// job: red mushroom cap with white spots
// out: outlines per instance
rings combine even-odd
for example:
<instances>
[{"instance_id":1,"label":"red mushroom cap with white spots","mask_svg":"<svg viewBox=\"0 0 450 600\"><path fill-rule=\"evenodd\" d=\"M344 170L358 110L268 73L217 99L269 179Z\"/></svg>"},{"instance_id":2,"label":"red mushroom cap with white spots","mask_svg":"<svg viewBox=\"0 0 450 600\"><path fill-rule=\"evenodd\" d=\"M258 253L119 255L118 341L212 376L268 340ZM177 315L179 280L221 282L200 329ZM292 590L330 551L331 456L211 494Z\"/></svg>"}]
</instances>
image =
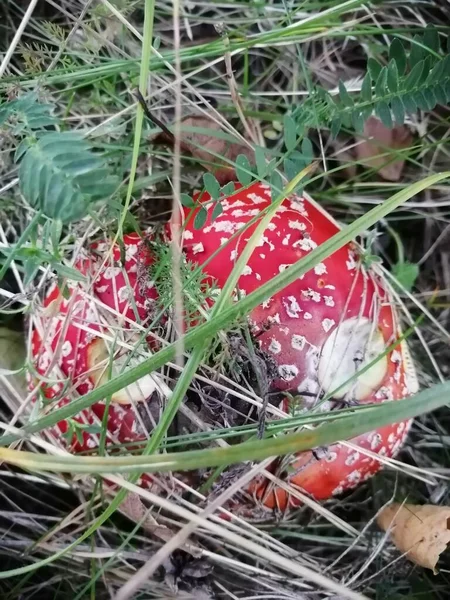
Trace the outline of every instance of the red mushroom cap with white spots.
<instances>
[{"instance_id":1,"label":"red mushroom cap with white spots","mask_svg":"<svg viewBox=\"0 0 450 600\"><path fill-rule=\"evenodd\" d=\"M363 265L357 245L350 242L253 310L249 315L250 323L262 350L277 368L278 376L273 382L274 389L287 391L301 400L303 408L315 406L324 395L331 395L333 402L358 403L371 403L402 398L417 392L417 381L413 365L405 344L398 344L394 350L385 352L399 338L399 325L392 297L386 285L374 268ZM256 228L258 215L271 204L271 192L268 185L256 183L221 201L223 212L212 221L213 204L205 193L198 201L208 212L208 217L201 229L195 229L195 217L200 208L190 211L185 208L184 250L188 259L203 267L204 274L223 287L240 253ZM258 243L239 279L238 286L241 297L252 292L309 253L339 231L339 227L326 212L308 197L293 196L284 200ZM307 453L293 459L294 474L289 476L289 482L318 498L325 498L358 484L380 468L380 462L360 452L358 456L343 445L329 447L328 456L318 460ZM405 438L406 425L395 425L356 438L353 442L381 456L393 456ZM269 493L263 501L268 506L287 506L286 494L281 493L276 502ZM356 379L355 373L372 362L372 366ZM375 445L373 436L381 436L380 444ZM328 403L321 408L328 409L333 405ZM283 406L288 411L288 401Z\"/></svg>"},{"instance_id":2,"label":"red mushroom cap with white spots","mask_svg":"<svg viewBox=\"0 0 450 600\"><path fill-rule=\"evenodd\" d=\"M31 350L36 373L31 383L34 388L40 384L44 397L48 400L60 399L51 408L59 407L67 403L73 392L82 396L120 373L123 368L136 365L143 357L132 353L136 340L145 335L145 328L133 325L145 317L145 307L146 297L155 296L157 291L147 289L145 298L141 293L138 272L138 256L145 257L145 264L149 266L150 254L141 251L142 239L135 235L124 235L125 263L120 265L120 248L116 245L112 250L112 258L103 263L110 248L106 243L97 243L92 246L89 253L78 260L76 266L87 278L88 283L69 284L64 295L56 285L51 287L44 300L41 314L34 317ZM143 414L138 408L141 402L149 413L147 401L156 390L156 382L150 374L112 395L107 419L108 441L121 442L130 442L142 439L148 428L145 424L158 419L158 415ZM78 436L74 434L68 445L74 451L90 450L98 446L99 435L85 430L85 426L100 425L105 412L105 401L100 401L83 411L73 419L74 424L82 424ZM59 434L70 432L70 424L64 421L58 424Z\"/></svg>"}]
</instances>

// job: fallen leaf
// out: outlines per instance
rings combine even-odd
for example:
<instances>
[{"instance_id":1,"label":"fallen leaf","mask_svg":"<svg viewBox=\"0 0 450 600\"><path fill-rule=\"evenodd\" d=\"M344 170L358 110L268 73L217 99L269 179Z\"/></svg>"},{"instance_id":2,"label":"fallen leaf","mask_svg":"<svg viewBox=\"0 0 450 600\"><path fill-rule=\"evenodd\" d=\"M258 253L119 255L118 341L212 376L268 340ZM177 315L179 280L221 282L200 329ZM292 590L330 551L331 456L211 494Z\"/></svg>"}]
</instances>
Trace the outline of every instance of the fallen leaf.
<instances>
[{"instance_id":1,"label":"fallen leaf","mask_svg":"<svg viewBox=\"0 0 450 600\"><path fill-rule=\"evenodd\" d=\"M152 515L150 510L144 504L137 493L129 492L120 506L119 510L129 518L132 522L137 523L148 533L157 537L166 542L170 540L175 535L174 531L163 525L160 525ZM188 542L179 547L183 550L195 557L201 556L202 552L201 549Z\"/></svg>"},{"instance_id":2,"label":"fallen leaf","mask_svg":"<svg viewBox=\"0 0 450 600\"><path fill-rule=\"evenodd\" d=\"M181 152L188 152L200 161L205 162L204 166L213 173L221 185L236 179L234 167L229 162L235 163L238 154L244 154L249 160L254 165L254 152L250 146L218 137L215 133L225 134L219 123L208 117L202 116L191 116L184 119L181 124ZM151 142L158 144L163 144L173 147L173 137L162 131ZM189 131L194 128L199 131ZM218 156L223 157L222 161Z\"/></svg>"},{"instance_id":3,"label":"fallen leaf","mask_svg":"<svg viewBox=\"0 0 450 600\"><path fill-rule=\"evenodd\" d=\"M431 505L398 504L394 503L382 510L377 519L378 525L386 532L389 528L392 540L396 546L402 553L406 553L409 560L423 567L433 570L435 575L439 571L435 568L441 555L447 548L450 542L450 507L446 507Z\"/></svg>"},{"instance_id":4,"label":"fallen leaf","mask_svg":"<svg viewBox=\"0 0 450 600\"><path fill-rule=\"evenodd\" d=\"M360 142L356 147L357 159L366 166L375 169L383 179L390 181L399 181L404 167L405 160L401 159L395 159L396 153L395 151L404 149L411 145L413 138L412 134L406 126L396 126L391 129L386 128L378 118L372 116L365 122L363 136L364 137L358 138ZM395 152L389 153L388 149L392 149Z\"/></svg>"}]
</instances>

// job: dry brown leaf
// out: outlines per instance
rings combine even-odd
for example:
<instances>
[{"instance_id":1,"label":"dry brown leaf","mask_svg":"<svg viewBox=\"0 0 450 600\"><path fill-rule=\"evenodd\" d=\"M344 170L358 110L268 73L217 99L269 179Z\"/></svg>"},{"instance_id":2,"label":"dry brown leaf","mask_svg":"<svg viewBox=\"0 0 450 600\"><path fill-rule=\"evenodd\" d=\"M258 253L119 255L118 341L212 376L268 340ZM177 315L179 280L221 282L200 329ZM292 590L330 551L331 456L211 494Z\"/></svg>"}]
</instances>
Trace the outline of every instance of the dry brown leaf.
<instances>
[{"instance_id":1,"label":"dry brown leaf","mask_svg":"<svg viewBox=\"0 0 450 600\"><path fill-rule=\"evenodd\" d=\"M359 138L360 142L356 147L357 158L367 167L375 168L382 178L389 181L399 181L404 167L405 160L401 159L393 160L395 157L395 152L389 154L387 149L398 150L405 149L411 145L413 138L412 134L406 126L396 126L391 129L386 128L378 118L372 116L366 122L364 128L364 138ZM383 154L385 156L377 156Z\"/></svg>"},{"instance_id":2,"label":"dry brown leaf","mask_svg":"<svg viewBox=\"0 0 450 600\"><path fill-rule=\"evenodd\" d=\"M229 165L227 161L234 162L239 154L244 154L253 165L254 155L252 148L238 142L232 142L216 137L213 132L223 132L220 125L211 118L203 116L191 116L184 119L181 124L182 129L181 136L181 152L188 152L201 161L205 162L205 167L214 174L221 185L236 179L234 167ZM152 139L153 143L162 144L173 146L173 138L163 132ZM190 128L206 129L211 130L211 134L201 132L185 131ZM221 161L216 155L220 156L227 160Z\"/></svg>"},{"instance_id":3,"label":"dry brown leaf","mask_svg":"<svg viewBox=\"0 0 450 600\"><path fill-rule=\"evenodd\" d=\"M382 510L377 519L378 525L385 531L391 528L390 532L393 542L402 553L407 553L407 557L413 562L423 567L431 569L436 575L437 571L436 566L441 554L446 550L450 542L450 507L444 507L432 505L425 505L399 504L393 503Z\"/></svg>"}]
</instances>

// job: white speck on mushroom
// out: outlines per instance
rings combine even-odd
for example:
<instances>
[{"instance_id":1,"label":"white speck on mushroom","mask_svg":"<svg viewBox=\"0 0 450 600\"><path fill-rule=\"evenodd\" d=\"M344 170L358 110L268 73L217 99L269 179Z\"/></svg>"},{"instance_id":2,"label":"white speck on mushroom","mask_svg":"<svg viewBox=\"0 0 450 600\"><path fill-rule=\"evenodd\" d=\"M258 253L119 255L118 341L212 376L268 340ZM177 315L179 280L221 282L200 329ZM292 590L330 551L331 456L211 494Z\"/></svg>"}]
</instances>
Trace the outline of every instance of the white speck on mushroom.
<instances>
[{"instance_id":1,"label":"white speck on mushroom","mask_svg":"<svg viewBox=\"0 0 450 600\"><path fill-rule=\"evenodd\" d=\"M331 296L324 295L323 298L324 296L325 305L330 307L334 307L335 305L335 303L333 297Z\"/></svg>"},{"instance_id":2,"label":"white speck on mushroom","mask_svg":"<svg viewBox=\"0 0 450 600\"><path fill-rule=\"evenodd\" d=\"M280 318L279 313L274 314L276 315L270 316L268 317L268 321L272 323L275 323L280 324Z\"/></svg>"},{"instance_id":3,"label":"white speck on mushroom","mask_svg":"<svg viewBox=\"0 0 450 600\"><path fill-rule=\"evenodd\" d=\"M263 301L262 306L262 308L266 309L269 308L269 307L273 300L273 298L268 298L267 300Z\"/></svg>"},{"instance_id":4,"label":"white speck on mushroom","mask_svg":"<svg viewBox=\"0 0 450 600\"><path fill-rule=\"evenodd\" d=\"M190 231L189 230L185 230L183 233L183 239L186 240L192 240L193 238L193 233Z\"/></svg>"},{"instance_id":5,"label":"white speck on mushroom","mask_svg":"<svg viewBox=\"0 0 450 600\"><path fill-rule=\"evenodd\" d=\"M299 314L302 310L295 297L296 296L288 296L287 298L283 298L282 302L284 306L289 317L294 318L299 318Z\"/></svg>"},{"instance_id":6,"label":"white speck on mushroom","mask_svg":"<svg viewBox=\"0 0 450 600\"><path fill-rule=\"evenodd\" d=\"M40 355L38 363L38 368L45 371L49 367L50 361L50 357L48 352L46 351L45 351Z\"/></svg>"},{"instance_id":7,"label":"white speck on mushroom","mask_svg":"<svg viewBox=\"0 0 450 600\"><path fill-rule=\"evenodd\" d=\"M238 218L246 216L255 216L259 214L259 209L253 209L245 211L241 209L236 209L231 212L232 217Z\"/></svg>"},{"instance_id":8,"label":"white speck on mushroom","mask_svg":"<svg viewBox=\"0 0 450 600\"><path fill-rule=\"evenodd\" d=\"M303 316L304 319L307 320L311 320L312 318L312 314L308 312L305 312Z\"/></svg>"},{"instance_id":9,"label":"white speck on mushroom","mask_svg":"<svg viewBox=\"0 0 450 600\"><path fill-rule=\"evenodd\" d=\"M254 193L249 193L248 195L247 193L247 198L251 200L253 203L257 204L266 203L266 199L259 195Z\"/></svg>"},{"instance_id":10,"label":"white speck on mushroom","mask_svg":"<svg viewBox=\"0 0 450 600\"><path fill-rule=\"evenodd\" d=\"M391 432L388 437L388 442L389 444L393 444L395 441L396 437L393 432Z\"/></svg>"},{"instance_id":11,"label":"white speck on mushroom","mask_svg":"<svg viewBox=\"0 0 450 600\"><path fill-rule=\"evenodd\" d=\"M122 286L117 292L118 298L120 302L124 302L128 300L132 294L132 290L130 289L126 286Z\"/></svg>"},{"instance_id":12,"label":"white speck on mushroom","mask_svg":"<svg viewBox=\"0 0 450 600\"><path fill-rule=\"evenodd\" d=\"M106 292L109 288L108 284L103 286L100 286L95 288L95 291L100 294L102 294Z\"/></svg>"},{"instance_id":13,"label":"white speck on mushroom","mask_svg":"<svg viewBox=\"0 0 450 600\"><path fill-rule=\"evenodd\" d=\"M348 466L350 466L354 464L359 460L360 456L361 455L357 452L352 452L347 458L345 461L345 465Z\"/></svg>"},{"instance_id":14,"label":"white speck on mushroom","mask_svg":"<svg viewBox=\"0 0 450 600\"><path fill-rule=\"evenodd\" d=\"M103 276L106 280L110 280L115 278L116 277L121 273L121 269L118 267L108 267L103 271Z\"/></svg>"},{"instance_id":15,"label":"white speck on mushroom","mask_svg":"<svg viewBox=\"0 0 450 600\"><path fill-rule=\"evenodd\" d=\"M344 491L344 487L342 485L338 485L334 490L333 488L332 494L333 496L342 494Z\"/></svg>"},{"instance_id":16,"label":"white speck on mushroom","mask_svg":"<svg viewBox=\"0 0 450 600\"><path fill-rule=\"evenodd\" d=\"M291 235L292 234L287 234L282 241L282 245L287 246L288 246Z\"/></svg>"},{"instance_id":17,"label":"white speck on mushroom","mask_svg":"<svg viewBox=\"0 0 450 600\"><path fill-rule=\"evenodd\" d=\"M376 449L380 444L382 440L382 438L381 434L377 433L374 433L372 440L370 442L370 446L372 451L376 450Z\"/></svg>"},{"instance_id":18,"label":"white speck on mushroom","mask_svg":"<svg viewBox=\"0 0 450 600\"><path fill-rule=\"evenodd\" d=\"M204 233L208 233L213 230L218 233L221 232L232 234L238 231L247 224L243 222L224 221L220 221L216 220L209 226L204 228L203 231Z\"/></svg>"},{"instance_id":19,"label":"white speck on mushroom","mask_svg":"<svg viewBox=\"0 0 450 600\"><path fill-rule=\"evenodd\" d=\"M357 265L354 254L349 249L348 254L349 258L346 262L347 268L348 270L352 270L356 268Z\"/></svg>"},{"instance_id":20,"label":"white speck on mushroom","mask_svg":"<svg viewBox=\"0 0 450 600\"><path fill-rule=\"evenodd\" d=\"M266 255L261 253L260 256L261 259L265 259L266 257Z\"/></svg>"},{"instance_id":21,"label":"white speck on mushroom","mask_svg":"<svg viewBox=\"0 0 450 600\"><path fill-rule=\"evenodd\" d=\"M228 204L227 209L232 209L241 207L248 206L248 204L240 200L236 200L233 202ZM223 200L222 202L224 202Z\"/></svg>"},{"instance_id":22,"label":"white speck on mushroom","mask_svg":"<svg viewBox=\"0 0 450 600\"><path fill-rule=\"evenodd\" d=\"M299 200L291 200L290 205L291 209L294 210L298 211L302 216L307 217L308 217L308 213L305 209L303 201Z\"/></svg>"},{"instance_id":23,"label":"white speck on mushroom","mask_svg":"<svg viewBox=\"0 0 450 600\"><path fill-rule=\"evenodd\" d=\"M337 454L336 452L332 452L330 451L326 457L326 462L334 462L337 458Z\"/></svg>"},{"instance_id":24,"label":"white speck on mushroom","mask_svg":"<svg viewBox=\"0 0 450 600\"><path fill-rule=\"evenodd\" d=\"M394 350L391 355L391 361L395 363L401 363L402 359L402 355L401 354L398 350Z\"/></svg>"},{"instance_id":25,"label":"white speck on mushroom","mask_svg":"<svg viewBox=\"0 0 450 600\"><path fill-rule=\"evenodd\" d=\"M97 445L94 439L90 436L89 435L86 441L86 444L89 449L92 449L96 447Z\"/></svg>"},{"instance_id":26,"label":"white speck on mushroom","mask_svg":"<svg viewBox=\"0 0 450 600\"><path fill-rule=\"evenodd\" d=\"M65 357L66 357L71 354L72 350L72 345L70 341L68 340L66 340L63 344L61 350L62 356Z\"/></svg>"},{"instance_id":27,"label":"white speck on mushroom","mask_svg":"<svg viewBox=\"0 0 450 600\"><path fill-rule=\"evenodd\" d=\"M288 382L293 380L298 374L298 369L295 365L291 365L285 364L287 365L280 365L278 368L278 372L282 378L284 380Z\"/></svg>"},{"instance_id":28,"label":"white speck on mushroom","mask_svg":"<svg viewBox=\"0 0 450 600\"><path fill-rule=\"evenodd\" d=\"M347 477L348 482L352 484L354 484L358 483L361 479L361 475L360 471L356 470L354 471L352 471Z\"/></svg>"},{"instance_id":29,"label":"white speck on mushroom","mask_svg":"<svg viewBox=\"0 0 450 600\"><path fill-rule=\"evenodd\" d=\"M306 252L314 249L317 247L317 243L312 240L311 238L307 237L297 241L293 244L293 247L299 247L304 251Z\"/></svg>"},{"instance_id":30,"label":"white speck on mushroom","mask_svg":"<svg viewBox=\"0 0 450 600\"><path fill-rule=\"evenodd\" d=\"M302 291L302 295L305 300L309 300L309 299L317 303L319 303L321 299L321 294L313 290L311 289L313 288L308 288L308 290L304 290Z\"/></svg>"},{"instance_id":31,"label":"white speck on mushroom","mask_svg":"<svg viewBox=\"0 0 450 600\"><path fill-rule=\"evenodd\" d=\"M279 354L281 351L281 343L275 339L273 337L268 348L270 352L271 352L274 354Z\"/></svg>"},{"instance_id":32,"label":"white speck on mushroom","mask_svg":"<svg viewBox=\"0 0 450 600\"><path fill-rule=\"evenodd\" d=\"M275 231L277 227L277 226L274 222L270 222L267 227L268 230L271 231Z\"/></svg>"},{"instance_id":33,"label":"white speck on mushroom","mask_svg":"<svg viewBox=\"0 0 450 600\"><path fill-rule=\"evenodd\" d=\"M306 230L306 224L300 221L296 220L289 220L288 224L289 228L295 230L302 231L302 232Z\"/></svg>"},{"instance_id":34,"label":"white speck on mushroom","mask_svg":"<svg viewBox=\"0 0 450 600\"><path fill-rule=\"evenodd\" d=\"M243 269L241 274L244 276L251 275L253 272L252 268L248 265L245 265Z\"/></svg>"},{"instance_id":35,"label":"white speck on mushroom","mask_svg":"<svg viewBox=\"0 0 450 600\"><path fill-rule=\"evenodd\" d=\"M327 332L330 331L331 328L335 325L335 321L333 319L329 319L327 318L322 321L322 327L326 333Z\"/></svg>"},{"instance_id":36,"label":"white speck on mushroom","mask_svg":"<svg viewBox=\"0 0 450 600\"><path fill-rule=\"evenodd\" d=\"M232 250L230 254L230 259L231 261L235 261L237 257L237 250Z\"/></svg>"},{"instance_id":37,"label":"white speck on mushroom","mask_svg":"<svg viewBox=\"0 0 450 600\"><path fill-rule=\"evenodd\" d=\"M397 431L397 435L401 435L401 434L405 428L405 426L404 422L401 422L398 426Z\"/></svg>"},{"instance_id":38,"label":"white speck on mushroom","mask_svg":"<svg viewBox=\"0 0 450 600\"><path fill-rule=\"evenodd\" d=\"M273 251L275 247L273 243L268 240L267 236L262 235L256 246L259 247L263 246L266 242L269 246L271 251Z\"/></svg>"},{"instance_id":39,"label":"white speck on mushroom","mask_svg":"<svg viewBox=\"0 0 450 600\"><path fill-rule=\"evenodd\" d=\"M306 340L305 336L295 334L292 337L291 342L291 346L295 349L300 351L303 350L306 343Z\"/></svg>"},{"instance_id":40,"label":"white speck on mushroom","mask_svg":"<svg viewBox=\"0 0 450 600\"><path fill-rule=\"evenodd\" d=\"M314 270L315 274L320 275L326 274L327 272L327 268L325 264L323 263L318 263L314 268Z\"/></svg>"},{"instance_id":41,"label":"white speck on mushroom","mask_svg":"<svg viewBox=\"0 0 450 600\"><path fill-rule=\"evenodd\" d=\"M139 249L139 247L137 244L133 244L126 247L125 256L125 260L128 261L134 258L137 253Z\"/></svg>"},{"instance_id":42,"label":"white speck on mushroom","mask_svg":"<svg viewBox=\"0 0 450 600\"><path fill-rule=\"evenodd\" d=\"M336 289L334 285L332 285L329 284L324 286L326 288L324 289L328 289L335 290Z\"/></svg>"},{"instance_id":43,"label":"white speck on mushroom","mask_svg":"<svg viewBox=\"0 0 450 600\"><path fill-rule=\"evenodd\" d=\"M225 237L221 237L220 240L220 244L221 246L226 244L229 240L229 238Z\"/></svg>"},{"instance_id":44,"label":"white speck on mushroom","mask_svg":"<svg viewBox=\"0 0 450 600\"><path fill-rule=\"evenodd\" d=\"M289 267L292 265L290 264L280 264L278 268L279 272L280 273L284 271Z\"/></svg>"}]
</instances>

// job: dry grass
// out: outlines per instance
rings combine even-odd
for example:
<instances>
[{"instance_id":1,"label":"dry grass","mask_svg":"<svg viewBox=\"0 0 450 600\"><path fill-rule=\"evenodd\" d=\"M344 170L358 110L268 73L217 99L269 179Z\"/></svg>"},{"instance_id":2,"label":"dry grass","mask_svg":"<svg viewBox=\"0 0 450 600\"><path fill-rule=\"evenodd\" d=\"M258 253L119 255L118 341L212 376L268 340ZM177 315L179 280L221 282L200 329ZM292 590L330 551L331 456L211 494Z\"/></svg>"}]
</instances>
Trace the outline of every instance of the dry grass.
<instances>
[{"instance_id":1,"label":"dry grass","mask_svg":"<svg viewBox=\"0 0 450 600\"><path fill-rule=\"evenodd\" d=\"M98 528L95 534L48 565L19 578L0 579L1 598L126 598L127 584L140 583L134 598L214 598L315 600L320 598L443 599L448 596L450 565L447 560L437 578L400 557L374 523L378 510L394 497L414 502L449 503L450 422L447 410L416 421L399 460L385 459L388 469L346 496L319 504L303 496L304 506L258 526L239 518L228 521L206 514L202 496L183 480L161 478L160 485L168 491L163 500L142 489L133 490L153 508L140 529L118 513ZM296 44L276 37L245 52L211 58L202 44L218 37L213 24L224 23L231 38L255 35L300 22L316 12L291 2L179 2L180 19L173 18L173 3L157 2L155 34L160 40L159 54L180 47L199 46L200 51L187 62L163 60L163 66L151 75L148 95L154 115L167 124L180 114L209 114L238 140L250 134L276 150L281 147L279 114L308 95L308 86L317 81L332 89L341 77L350 88L360 86L367 54L388 41L390 27L411 30L429 23L445 24L445 11L436 3L420 3L403 7L393 2L357 10ZM7 3L0 27L1 70L39 84L41 97L55 102L67 126L97 136L120 166L121 151L131 154L135 102L129 92L137 84L137 72L120 71L105 81L85 80L82 85L54 84L43 75L77 67L139 58L142 38L142 1L46 1L28 15L26 2ZM31 476L0 466L0 551L3 571L34 563L66 549L90 526L108 501L93 477ZM413 293L399 292L406 323L423 312L427 315L412 346L423 386L449 377L450 264L448 187L428 192L386 220L397 233L407 259L420 265L420 276ZM370 205L382 202L392 190L416 179L418 167L423 175L449 168L448 112L438 110L409 122L419 144L407 153L407 165L400 184L386 184L369 170L343 175L332 170L341 160L352 165L353 138L343 135L337 145L322 132L315 133L325 175L310 191L339 221L351 221ZM143 144L136 181L143 191L134 195L129 209L144 222L155 220L153 200L160 200L159 210L167 215L172 186L177 193L198 187L202 173L187 156L173 172L173 153ZM40 295L54 276L43 266L32 282L25 284L23 274L14 262L0 291L3 324L28 334L41 309ZM16 143L7 137L0 139L0 247L7 247L18 239L32 215L17 191L17 174L8 151ZM63 238L62 249L67 265L90 240L113 231L118 211L106 207L101 213L74 226ZM17 425L32 412L32 403L19 375L7 378L0 370L2 428ZM226 373L215 379L205 364L193 384L210 382L220 394L228 393L251 407L263 401L246 381L237 386ZM96 302L100 320L109 324L107 340L125 348L133 347L120 314ZM396 241L382 223L373 248L390 266L397 261ZM248 479L268 465L262 464L237 474L233 484L220 493L206 510L211 512L226 502ZM65 452L49 433L23 443L34 451ZM20 338L15 359L10 334L0 350L4 369L13 369L21 362ZM180 360L158 375L163 396L180 366ZM194 416L188 405L183 416L192 427L208 429L208 425ZM145 123L146 140L154 133L153 125ZM228 59L233 65L233 78L226 77ZM188 542L188 552L172 550ZM26 307L27 318L23 321L19 309ZM137 335L144 330L133 322Z\"/></svg>"}]
</instances>

